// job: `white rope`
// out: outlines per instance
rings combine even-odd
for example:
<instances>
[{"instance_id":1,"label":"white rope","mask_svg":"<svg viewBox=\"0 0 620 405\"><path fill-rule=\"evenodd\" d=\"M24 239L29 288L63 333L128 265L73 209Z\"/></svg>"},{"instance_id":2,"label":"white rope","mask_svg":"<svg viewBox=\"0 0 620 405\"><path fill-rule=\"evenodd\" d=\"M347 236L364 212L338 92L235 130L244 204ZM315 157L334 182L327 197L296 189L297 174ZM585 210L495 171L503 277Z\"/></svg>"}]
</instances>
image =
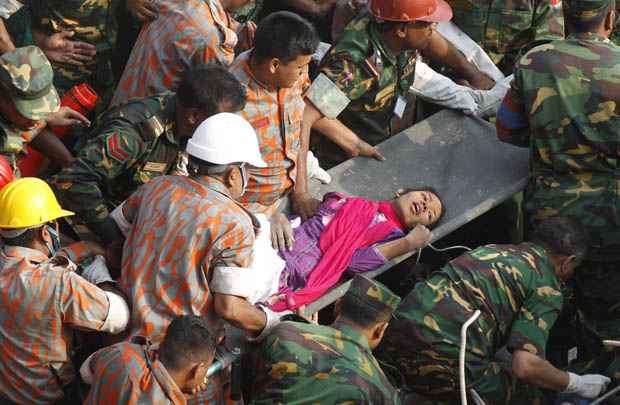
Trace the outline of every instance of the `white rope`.
<instances>
[{"instance_id":1,"label":"white rope","mask_svg":"<svg viewBox=\"0 0 620 405\"><path fill-rule=\"evenodd\" d=\"M459 375L460 383L461 405L467 405L467 394L465 372L465 358L467 339L467 330L470 325L477 320L481 313L481 310L476 310L472 316L464 323L461 329L461 340L459 356Z\"/></svg>"}]
</instances>

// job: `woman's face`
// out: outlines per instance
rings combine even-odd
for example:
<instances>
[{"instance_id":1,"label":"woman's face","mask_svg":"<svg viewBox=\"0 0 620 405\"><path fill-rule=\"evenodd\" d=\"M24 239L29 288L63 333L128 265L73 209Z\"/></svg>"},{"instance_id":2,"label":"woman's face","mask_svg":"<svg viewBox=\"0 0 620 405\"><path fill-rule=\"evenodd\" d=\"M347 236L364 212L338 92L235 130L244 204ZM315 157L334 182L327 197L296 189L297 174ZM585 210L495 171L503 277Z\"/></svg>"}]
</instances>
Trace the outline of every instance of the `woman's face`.
<instances>
[{"instance_id":1,"label":"woman's face","mask_svg":"<svg viewBox=\"0 0 620 405\"><path fill-rule=\"evenodd\" d=\"M443 208L440 200L435 194L429 191L411 191L396 198L396 205L398 209L400 217L408 229L412 229L415 225L420 224L428 227L433 225L441 216Z\"/></svg>"}]
</instances>

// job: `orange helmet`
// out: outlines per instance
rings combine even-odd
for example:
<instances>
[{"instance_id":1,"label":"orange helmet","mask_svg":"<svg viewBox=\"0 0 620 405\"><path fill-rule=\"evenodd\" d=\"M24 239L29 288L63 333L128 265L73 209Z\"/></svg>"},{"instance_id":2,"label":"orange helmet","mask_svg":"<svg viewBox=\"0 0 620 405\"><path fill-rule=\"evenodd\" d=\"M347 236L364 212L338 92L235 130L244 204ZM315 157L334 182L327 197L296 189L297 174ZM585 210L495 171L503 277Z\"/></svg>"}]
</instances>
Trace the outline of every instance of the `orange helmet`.
<instances>
[{"instance_id":1,"label":"orange helmet","mask_svg":"<svg viewBox=\"0 0 620 405\"><path fill-rule=\"evenodd\" d=\"M406 22L418 21L431 22L441 22L451 20L453 15L450 5L443 0L371 0L369 6L371 14L376 18L383 21Z\"/></svg>"},{"instance_id":2,"label":"orange helmet","mask_svg":"<svg viewBox=\"0 0 620 405\"><path fill-rule=\"evenodd\" d=\"M14 180L14 174L11 166L9 162L5 157L0 155L0 190L7 184Z\"/></svg>"}]
</instances>

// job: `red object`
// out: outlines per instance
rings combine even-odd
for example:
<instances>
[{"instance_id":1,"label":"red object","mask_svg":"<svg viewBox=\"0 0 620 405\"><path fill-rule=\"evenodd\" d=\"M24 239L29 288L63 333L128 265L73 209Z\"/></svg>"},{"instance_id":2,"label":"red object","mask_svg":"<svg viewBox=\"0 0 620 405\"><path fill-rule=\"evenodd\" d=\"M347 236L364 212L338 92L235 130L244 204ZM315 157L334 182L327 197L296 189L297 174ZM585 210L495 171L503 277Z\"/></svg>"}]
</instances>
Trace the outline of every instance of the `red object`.
<instances>
[{"instance_id":1,"label":"red object","mask_svg":"<svg viewBox=\"0 0 620 405\"><path fill-rule=\"evenodd\" d=\"M387 21L404 22L418 21L433 22L438 22L449 21L453 15L450 5L443 0L371 0L369 9L372 15L381 20Z\"/></svg>"},{"instance_id":2,"label":"red object","mask_svg":"<svg viewBox=\"0 0 620 405\"><path fill-rule=\"evenodd\" d=\"M326 227L321 235L319 243L323 255L309 276L305 287L294 292L288 291L279 291L278 295L284 293L285 298L272 305L271 309L277 312L296 309L319 298L331 287L336 284L348 267L356 250L370 246L385 239L395 229L403 229L397 216L389 202L376 202L360 198L349 198ZM379 211L385 215L386 220L371 226L374 216Z\"/></svg>"},{"instance_id":3,"label":"red object","mask_svg":"<svg viewBox=\"0 0 620 405\"><path fill-rule=\"evenodd\" d=\"M61 102L61 106L68 107L86 116L89 112L93 110L98 99L96 92L86 83L82 83L73 87L63 95ZM26 145L26 154L18 158L17 165L20 171L22 177L36 177L41 166L44 160L44 156L30 147ZM69 131L70 127L52 127L52 132L61 139Z\"/></svg>"},{"instance_id":4,"label":"red object","mask_svg":"<svg viewBox=\"0 0 620 405\"><path fill-rule=\"evenodd\" d=\"M5 157L0 155L0 190L7 184L14 180L14 174L11 166L9 162Z\"/></svg>"}]
</instances>

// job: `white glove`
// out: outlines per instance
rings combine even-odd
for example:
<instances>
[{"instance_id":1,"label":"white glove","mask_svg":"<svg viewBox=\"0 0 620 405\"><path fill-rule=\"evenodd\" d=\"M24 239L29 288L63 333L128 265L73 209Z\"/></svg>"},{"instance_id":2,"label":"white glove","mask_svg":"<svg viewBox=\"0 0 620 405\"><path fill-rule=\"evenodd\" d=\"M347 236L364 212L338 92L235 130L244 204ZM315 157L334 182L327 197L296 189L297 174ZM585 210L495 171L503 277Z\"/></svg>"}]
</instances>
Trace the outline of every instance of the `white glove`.
<instances>
[{"instance_id":1,"label":"white glove","mask_svg":"<svg viewBox=\"0 0 620 405\"><path fill-rule=\"evenodd\" d=\"M567 393L576 394L582 398L591 399L597 397L606 390L607 386L610 382L610 378L596 374L579 375L569 372L569 382L567 387L562 393Z\"/></svg>"},{"instance_id":2,"label":"white glove","mask_svg":"<svg viewBox=\"0 0 620 405\"><path fill-rule=\"evenodd\" d=\"M83 269L81 276L88 281L93 284L98 285L105 282L114 282L107 267L104 257L100 255L97 255L91 264Z\"/></svg>"},{"instance_id":3,"label":"white glove","mask_svg":"<svg viewBox=\"0 0 620 405\"><path fill-rule=\"evenodd\" d=\"M259 335L255 338L248 339L254 341L260 341L266 337L274 327L278 325L284 316L293 313L289 311L276 312L261 304L257 304L257 307L265 313L266 317L266 322L265 326Z\"/></svg>"}]
</instances>

